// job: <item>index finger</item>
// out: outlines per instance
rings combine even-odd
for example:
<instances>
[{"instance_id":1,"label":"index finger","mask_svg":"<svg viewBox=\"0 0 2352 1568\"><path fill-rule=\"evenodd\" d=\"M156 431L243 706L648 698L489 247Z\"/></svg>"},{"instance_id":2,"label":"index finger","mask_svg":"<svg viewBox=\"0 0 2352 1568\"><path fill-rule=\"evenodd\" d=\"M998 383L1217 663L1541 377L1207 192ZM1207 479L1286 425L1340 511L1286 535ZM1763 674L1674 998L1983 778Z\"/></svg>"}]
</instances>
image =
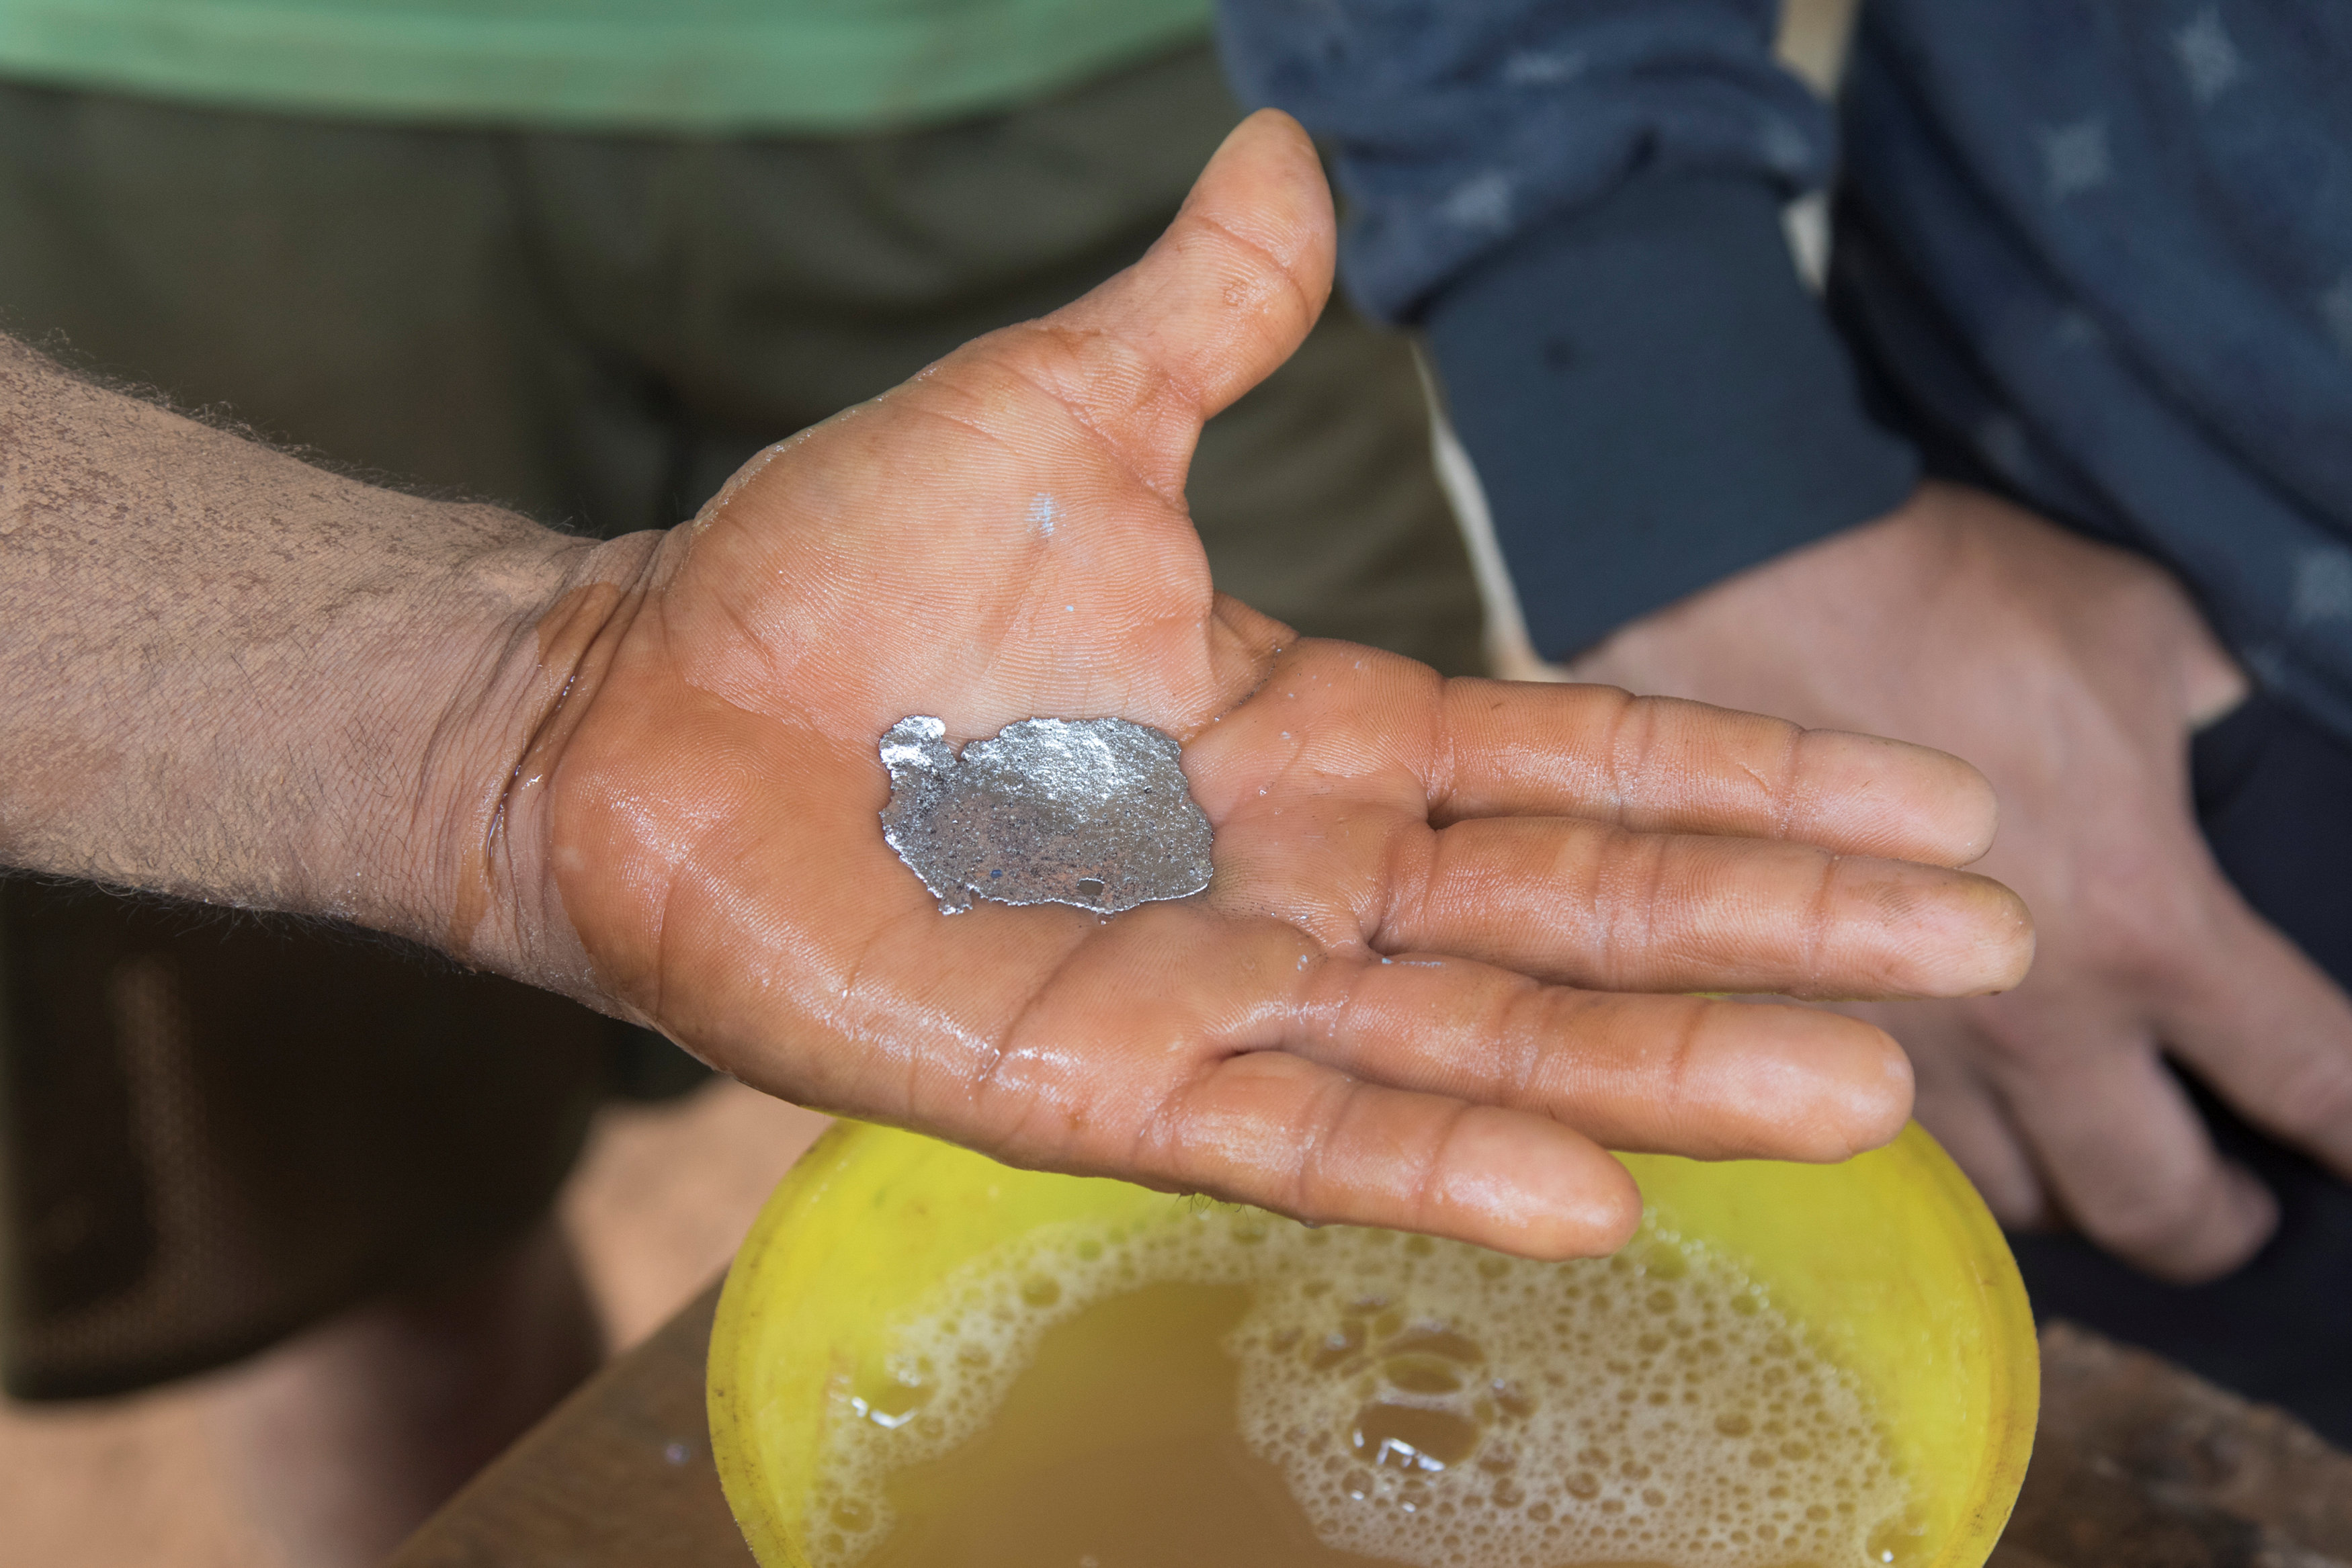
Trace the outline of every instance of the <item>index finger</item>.
<instances>
[{"instance_id":1,"label":"index finger","mask_svg":"<svg viewBox=\"0 0 2352 1568\"><path fill-rule=\"evenodd\" d=\"M1992 841L1997 809L1990 782L1965 760L1931 748L1843 731L1805 729L1783 720L1680 699L1633 695L1616 687L1458 679L1447 683L1442 699L1443 744L1429 784L1433 821L1521 814L1579 816L1643 831L1747 835L1799 841L1840 852L1960 867L1982 856Z\"/></svg>"}]
</instances>

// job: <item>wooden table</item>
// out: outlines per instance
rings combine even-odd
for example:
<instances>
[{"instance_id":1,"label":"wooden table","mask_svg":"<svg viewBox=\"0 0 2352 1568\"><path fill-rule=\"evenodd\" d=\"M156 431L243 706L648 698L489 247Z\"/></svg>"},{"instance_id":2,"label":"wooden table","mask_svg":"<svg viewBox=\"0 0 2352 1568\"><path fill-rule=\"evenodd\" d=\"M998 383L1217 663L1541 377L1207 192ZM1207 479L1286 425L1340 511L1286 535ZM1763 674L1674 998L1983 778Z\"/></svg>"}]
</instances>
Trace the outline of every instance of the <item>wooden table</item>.
<instances>
[{"instance_id":1,"label":"wooden table","mask_svg":"<svg viewBox=\"0 0 2352 1568\"><path fill-rule=\"evenodd\" d=\"M2043 1333L2043 1409L2034 1458L2011 1524L1991 1568L2352 1568L2352 1460L2278 1411L2249 1405L2155 1358L2060 1324ZM617 1359L465 1489L392 1560L393 1568L748 1568L752 1563L725 1508L711 1462L702 1405L703 1365L717 1291L715 1285L644 1345Z\"/></svg>"}]
</instances>

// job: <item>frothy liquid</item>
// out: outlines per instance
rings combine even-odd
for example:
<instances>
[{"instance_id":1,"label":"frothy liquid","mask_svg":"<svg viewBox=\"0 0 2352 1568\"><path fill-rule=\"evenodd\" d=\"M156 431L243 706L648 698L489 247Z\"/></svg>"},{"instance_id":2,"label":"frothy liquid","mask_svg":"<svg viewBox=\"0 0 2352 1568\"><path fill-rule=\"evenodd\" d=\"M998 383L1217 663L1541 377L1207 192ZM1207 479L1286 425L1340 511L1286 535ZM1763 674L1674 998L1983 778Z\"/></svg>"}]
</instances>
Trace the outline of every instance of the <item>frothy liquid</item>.
<instances>
[{"instance_id":1,"label":"frothy liquid","mask_svg":"<svg viewBox=\"0 0 2352 1568\"><path fill-rule=\"evenodd\" d=\"M833 1390L811 1546L817 1566L1067 1562L1069 1568L1181 1563L1329 1564L1380 1560L1425 1568L1561 1568L1570 1564L1672 1563L1684 1568L1832 1568L1904 1560L1906 1490L1864 1396L1727 1259L1650 1227L1613 1260L1542 1265L1391 1231L1308 1228L1252 1212L1206 1211L1138 1229L1048 1228L958 1273L905 1328L884 1376Z\"/></svg>"}]
</instances>

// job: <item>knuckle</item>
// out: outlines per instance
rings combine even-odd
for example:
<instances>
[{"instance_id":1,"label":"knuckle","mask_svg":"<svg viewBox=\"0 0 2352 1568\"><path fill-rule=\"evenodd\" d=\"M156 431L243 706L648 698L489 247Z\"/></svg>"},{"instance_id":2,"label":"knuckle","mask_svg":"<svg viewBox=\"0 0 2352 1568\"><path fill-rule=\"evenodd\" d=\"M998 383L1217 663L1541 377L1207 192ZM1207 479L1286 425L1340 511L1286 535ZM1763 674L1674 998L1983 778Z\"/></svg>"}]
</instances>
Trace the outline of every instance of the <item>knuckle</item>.
<instances>
[{"instance_id":1,"label":"knuckle","mask_svg":"<svg viewBox=\"0 0 2352 1568\"><path fill-rule=\"evenodd\" d=\"M1979 1177L1970 1173L1989 1208L2005 1229L2032 1231L2046 1228L2053 1218L2045 1195L2032 1181L2011 1176L2000 1178Z\"/></svg>"},{"instance_id":2,"label":"knuckle","mask_svg":"<svg viewBox=\"0 0 2352 1568\"><path fill-rule=\"evenodd\" d=\"M2155 856L2134 855L2121 864L2100 868L2085 880L2085 894L2078 914L2076 936L2087 967L2138 986L2152 988L2174 984L2185 972L2201 968L2206 946L2200 938L2203 925L2168 863Z\"/></svg>"},{"instance_id":3,"label":"knuckle","mask_svg":"<svg viewBox=\"0 0 2352 1568\"><path fill-rule=\"evenodd\" d=\"M2342 1132L2352 1124L2352 1058L2338 1051L2307 1053L2283 1075L2268 1095L2269 1119L2275 1130L2295 1138L2307 1139Z\"/></svg>"},{"instance_id":4,"label":"knuckle","mask_svg":"<svg viewBox=\"0 0 2352 1568\"><path fill-rule=\"evenodd\" d=\"M1666 839L1611 825L1577 834L1565 845L1551 868L1551 884L1564 892L1563 907L1580 912L1581 962L1595 983L1610 989L1624 985L1643 956L1656 951L1668 881Z\"/></svg>"},{"instance_id":5,"label":"knuckle","mask_svg":"<svg viewBox=\"0 0 2352 1568\"><path fill-rule=\"evenodd\" d=\"M1423 1229L1442 1229L1453 1208L1446 1179L1470 1131L1471 1107L1465 1103L1454 1105L1443 1124L1426 1139L1414 1163L1408 1188L1412 1227Z\"/></svg>"},{"instance_id":6,"label":"knuckle","mask_svg":"<svg viewBox=\"0 0 2352 1568\"><path fill-rule=\"evenodd\" d=\"M1642 779L1654 732L1654 699L1640 698L1620 688L1611 688L1613 701L1609 716L1596 727L1605 799L1608 821L1622 821L1629 802L1640 797Z\"/></svg>"},{"instance_id":7,"label":"knuckle","mask_svg":"<svg viewBox=\"0 0 2352 1568\"><path fill-rule=\"evenodd\" d=\"M2181 1170L2134 1186L2113 1186L2081 1206L2075 1217L2084 1230L2101 1244L2125 1256L2156 1262L2189 1260L2219 1239L2211 1234L2219 1198L2212 1174L2202 1170Z\"/></svg>"},{"instance_id":8,"label":"knuckle","mask_svg":"<svg viewBox=\"0 0 2352 1568\"><path fill-rule=\"evenodd\" d=\"M1958 1048L1941 1051L1953 1060L1951 1071L1958 1072L1968 1056L1979 1056L2004 1082L2022 1082L2028 1084L2070 1053L2069 1045L2076 1037L2067 1030L2047 1027L2031 1003L2011 995L1998 998L1964 1000L1945 1004L1962 1027L1951 1037Z\"/></svg>"},{"instance_id":9,"label":"knuckle","mask_svg":"<svg viewBox=\"0 0 2352 1568\"><path fill-rule=\"evenodd\" d=\"M1335 1077L1321 1086L1300 1123L1295 1159L1290 1166L1289 1191L1292 1212L1305 1218L1323 1219L1346 1217L1340 1211L1342 1150L1349 1139L1349 1126L1356 1112L1361 1086L1350 1079Z\"/></svg>"},{"instance_id":10,"label":"knuckle","mask_svg":"<svg viewBox=\"0 0 2352 1568\"><path fill-rule=\"evenodd\" d=\"M1382 856L1385 892L1366 913L1366 940L1412 940L1428 931L1456 895L1470 843L1462 829L1431 830L1423 823L1401 821L1395 825Z\"/></svg>"}]
</instances>

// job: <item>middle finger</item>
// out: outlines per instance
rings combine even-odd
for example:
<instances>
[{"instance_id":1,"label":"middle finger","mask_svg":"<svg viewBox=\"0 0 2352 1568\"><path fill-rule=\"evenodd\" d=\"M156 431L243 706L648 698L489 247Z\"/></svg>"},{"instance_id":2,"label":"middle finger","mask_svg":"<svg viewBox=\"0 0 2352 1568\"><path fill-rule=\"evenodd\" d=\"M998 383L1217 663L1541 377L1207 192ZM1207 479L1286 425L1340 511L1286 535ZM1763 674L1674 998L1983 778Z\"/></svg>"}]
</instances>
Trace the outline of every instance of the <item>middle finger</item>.
<instances>
[{"instance_id":1,"label":"middle finger","mask_svg":"<svg viewBox=\"0 0 2352 1568\"><path fill-rule=\"evenodd\" d=\"M1957 997L2008 988L2021 978L2033 952L2032 925L2021 900L2003 885L1969 873L1909 862L1836 855L1800 844L1715 836L1644 833L1577 819L1477 818L1438 830L1393 816L1376 828L1361 812L1294 806L1282 819L1234 825L1233 851L1271 902L1336 946L1357 941L1385 952L1428 949L1477 959L1561 983L1603 989L1755 991L1817 998ZM1314 911L1315 889L1331 887L1328 862L1339 845L1361 863L1346 907Z\"/></svg>"}]
</instances>

